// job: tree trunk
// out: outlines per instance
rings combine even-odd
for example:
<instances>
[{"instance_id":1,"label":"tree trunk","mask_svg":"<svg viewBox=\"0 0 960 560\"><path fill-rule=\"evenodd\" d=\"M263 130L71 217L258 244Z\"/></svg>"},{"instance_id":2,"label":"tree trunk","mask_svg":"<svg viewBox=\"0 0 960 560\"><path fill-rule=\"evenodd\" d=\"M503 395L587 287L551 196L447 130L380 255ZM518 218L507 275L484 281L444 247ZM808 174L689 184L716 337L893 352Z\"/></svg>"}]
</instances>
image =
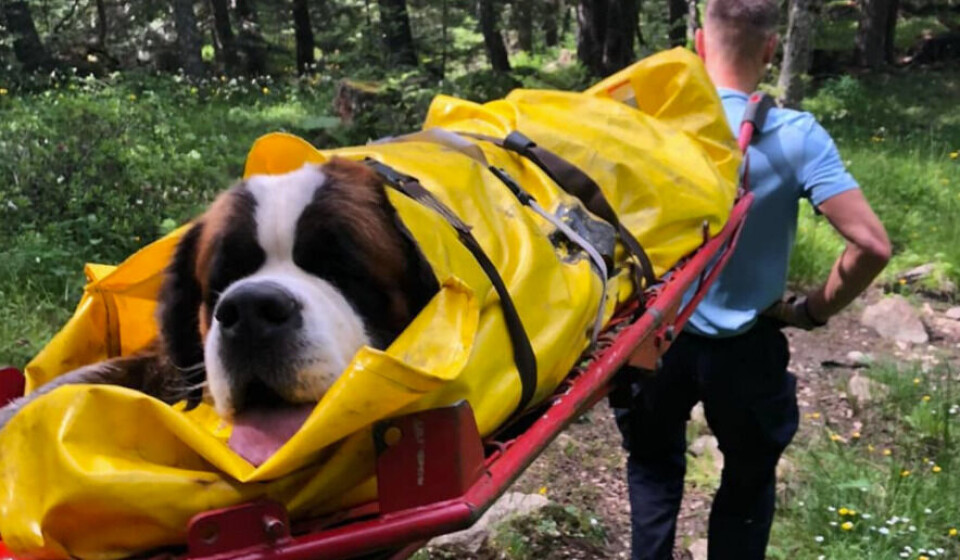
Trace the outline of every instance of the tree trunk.
<instances>
[{"instance_id":1,"label":"tree trunk","mask_svg":"<svg viewBox=\"0 0 960 560\"><path fill-rule=\"evenodd\" d=\"M309 71L315 62L314 53L315 43L307 0L293 0L293 16L295 31L296 57L298 73L302 75Z\"/></svg>"},{"instance_id":2,"label":"tree trunk","mask_svg":"<svg viewBox=\"0 0 960 560\"><path fill-rule=\"evenodd\" d=\"M509 72L511 68L508 55L502 35L497 27L497 16L493 4L493 0L478 0L477 6L479 23L484 40L485 49L493 70L499 72Z\"/></svg>"},{"instance_id":3,"label":"tree trunk","mask_svg":"<svg viewBox=\"0 0 960 560\"><path fill-rule=\"evenodd\" d=\"M607 0L580 0L577 10L578 25L577 48L578 58L593 75L600 76L605 75L604 58L604 49L607 20L606 16Z\"/></svg>"},{"instance_id":4,"label":"tree trunk","mask_svg":"<svg viewBox=\"0 0 960 560\"><path fill-rule=\"evenodd\" d=\"M236 0L236 9L239 22L238 43L246 58L245 63L247 73L253 75L263 75L267 73L266 42L263 38L259 28L254 0Z\"/></svg>"},{"instance_id":5,"label":"tree trunk","mask_svg":"<svg viewBox=\"0 0 960 560\"><path fill-rule=\"evenodd\" d=\"M887 63L891 65L895 63L895 42L896 28L900 5L900 0L891 0L892 5L890 9L886 27L885 48L885 59Z\"/></svg>"},{"instance_id":6,"label":"tree trunk","mask_svg":"<svg viewBox=\"0 0 960 560\"><path fill-rule=\"evenodd\" d=\"M688 44L692 44L697 30L700 26L700 15L697 0L688 0L687 40Z\"/></svg>"},{"instance_id":7,"label":"tree trunk","mask_svg":"<svg viewBox=\"0 0 960 560\"><path fill-rule=\"evenodd\" d=\"M204 72L203 62L201 56L201 42L192 0L173 0L174 21L177 34L177 41L180 64L183 70L187 75L195 77L201 76Z\"/></svg>"},{"instance_id":8,"label":"tree trunk","mask_svg":"<svg viewBox=\"0 0 960 560\"><path fill-rule=\"evenodd\" d=\"M670 45L674 47L678 46L682 46L686 44L687 22L689 10L687 0L669 0L668 5L669 10L668 21L669 28L668 35Z\"/></svg>"},{"instance_id":9,"label":"tree trunk","mask_svg":"<svg viewBox=\"0 0 960 560\"><path fill-rule=\"evenodd\" d=\"M785 106L793 108L798 107L803 98L806 75L810 68L812 58L813 34L817 15L819 11L819 0L791 0L790 4L786 37L784 44L784 54L778 84L781 93L780 102Z\"/></svg>"},{"instance_id":10,"label":"tree trunk","mask_svg":"<svg viewBox=\"0 0 960 560\"><path fill-rule=\"evenodd\" d=\"M518 34L518 45L521 50L529 52L533 52L533 0L515 0L514 6L516 11L516 23Z\"/></svg>"},{"instance_id":11,"label":"tree trunk","mask_svg":"<svg viewBox=\"0 0 960 560\"><path fill-rule=\"evenodd\" d=\"M639 9L639 0L580 0L577 13L579 25L578 38L578 58L591 73L597 76L603 76L621 69L633 62L635 56L633 46L638 29Z\"/></svg>"},{"instance_id":12,"label":"tree trunk","mask_svg":"<svg viewBox=\"0 0 960 560\"><path fill-rule=\"evenodd\" d=\"M230 20L228 4L228 0L210 0L214 17L214 22L215 34L219 50L222 56L225 70L228 75L236 75L239 69L239 61L236 43Z\"/></svg>"},{"instance_id":13,"label":"tree trunk","mask_svg":"<svg viewBox=\"0 0 960 560\"><path fill-rule=\"evenodd\" d=\"M48 69L53 66L53 61L43 44L38 34L27 0L1 0L3 13L8 31L13 37L13 46L14 54L24 70L30 72L41 69Z\"/></svg>"},{"instance_id":14,"label":"tree trunk","mask_svg":"<svg viewBox=\"0 0 960 560\"><path fill-rule=\"evenodd\" d=\"M97 24L97 39L99 48L106 51L106 47L108 32L108 17L104 0L96 0Z\"/></svg>"},{"instance_id":15,"label":"tree trunk","mask_svg":"<svg viewBox=\"0 0 960 560\"><path fill-rule=\"evenodd\" d=\"M604 39L604 69L607 74L615 72L627 66L633 62L635 57L633 46L639 15L639 0L608 0L607 19L607 29Z\"/></svg>"},{"instance_id":16,"label":"tree trunk","mask_svg":"<svg viewBox=\"0 0 960 560\"><path fill-rule=\"evenodd\" d=\"M856 41L858 61L861 65L875 69L882 67L885 62L888 52L887 39L891 32L887 29L891 18L896 16L892 13L896 5L895 0L861 0L861 10L860 21Z\"/></svg>"},{"instance_id":17,"label":"tree trunk","mask_svg":"<svg viewBox=\"0 0 960 560\"><path fill-rule=\"evenodd\" d=\"M558 24L558 16L562 13L561 0L546 0L544 5L543 22L542 26L544 32L545 46L552 47L559 45Z\"/></svg>"},{"instance_id":18,"label":"tree trunk","mask_svg":"<svg viewBox=\"0 0 960 560\"><path fill-rule=\"evenodd\" d=\"M413 41L406 0L378 0L380 15L380 26L385 48L387 52L388 62L393 65L417 66L416 50Z\"/></svg>"}]
</instances>

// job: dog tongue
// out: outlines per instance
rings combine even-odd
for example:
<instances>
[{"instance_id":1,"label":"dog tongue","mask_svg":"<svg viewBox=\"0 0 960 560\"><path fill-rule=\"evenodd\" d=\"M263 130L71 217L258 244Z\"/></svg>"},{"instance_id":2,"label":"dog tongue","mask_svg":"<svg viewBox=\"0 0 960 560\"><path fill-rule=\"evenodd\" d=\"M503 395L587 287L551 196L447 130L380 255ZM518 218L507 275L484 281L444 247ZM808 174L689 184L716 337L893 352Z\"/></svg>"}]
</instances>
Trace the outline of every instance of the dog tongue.
<instances>
[{"instance_id":1,"label":"dog tongue","mask_svg":"<svg viewBox=\"0 0 960 560\"><path fill-rule=\"evenodd\" d=\"M262 464L299 430L315 406L310 404L301 406L250 410L238 415L234 418L233 427L228 443L230 448L254 466Z\"/></svg>"}]
</instances>

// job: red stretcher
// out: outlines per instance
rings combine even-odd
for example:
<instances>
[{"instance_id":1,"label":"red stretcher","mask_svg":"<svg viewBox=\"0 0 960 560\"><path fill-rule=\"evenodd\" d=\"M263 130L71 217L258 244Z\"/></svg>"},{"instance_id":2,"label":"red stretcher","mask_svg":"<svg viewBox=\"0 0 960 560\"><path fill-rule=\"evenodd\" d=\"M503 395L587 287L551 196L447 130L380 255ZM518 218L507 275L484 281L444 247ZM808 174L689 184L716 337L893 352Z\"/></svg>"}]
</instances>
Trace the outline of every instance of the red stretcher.
<instances>
[{"instance_id":1,"label":"red stretcher","mask_svg":"<svg viewBox=\"0 0 960 560\"><path fill-rule=\"evenodd\" d=\"M291 524L284 507L276 502L260 501L198 514L188 524L186 546L141 556L154 559L220 560L224 559L261 560L341 559L400 560L410 557L433 537L469 528L508 488L566 427L610 393L616 373L628 360L635 366L652 372L732 254L752 200L747 173L749 161L745 155L740 191L726 226L711 239L705 228L702 246L676 265L662 282L646 291L642 313L637 302L620 310L606 328L592 352L583 359L551 397L487 438L481 439L468 402L382 421L373 428L377 455L378 500L334 515ZM744 154L773 101L756 93L750 98L740 131L739 144ZM0 369L0 405L23 394L24 378L16 368ZM17 559L0 542L0 560ZM683 306L684 295L695 285L694 297Z\"/></svg>"}]
</instances>

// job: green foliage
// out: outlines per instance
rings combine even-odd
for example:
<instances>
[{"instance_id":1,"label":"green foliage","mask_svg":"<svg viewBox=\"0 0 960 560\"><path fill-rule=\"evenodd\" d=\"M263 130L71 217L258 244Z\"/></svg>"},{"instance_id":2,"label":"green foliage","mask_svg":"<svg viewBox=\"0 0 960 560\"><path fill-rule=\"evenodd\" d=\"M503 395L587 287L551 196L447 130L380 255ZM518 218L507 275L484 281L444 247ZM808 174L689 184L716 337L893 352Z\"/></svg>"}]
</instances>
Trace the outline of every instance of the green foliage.
<instances>
[{"instance_id":1,"label":"green foliage","mask_svg":"<svg viewBox=\"0 0 960 560\"><path fill-rule=\"evenodd\" d=\"M950 529L960 528L960 479L956 472L954 432L960 427L960 395L956 373L943 367L924 374L920 368L887 365L871 370L870 375L890 388L889 394L870 409L860 438L838 439L829 426L823 427L823 435L792 455L798 463L798 472L780 505L771 541L770 556L774 558L811 557L881 559L903 557L955 557L960 550L960 539Z\"/></svg>"},{"instance_id":2,"label":"green foliage","mask_svg":"<svg viewBox=\"0 0 960 560\"><path fill-rule=\"evenodd\" d=\"M952 217L960 214L960 157L954 156L960 149L960 111L952 100L960 98L960 72L953 70L934 71L917 70L907 73L857 78L846 76L829 82L804 103L804 107L815 115L836 140L842 156L887 229L894 246L894 258L887 270L888 276L920 264L936 262L940 281L960 281L960 225ZM843 245L827 223L805 208L801 213L796 248L793 254L791 280L801 284L809 284L823 279Z\"/></svg>"},{"instance_id":3,"label":"green foliage","mask_svg":"<svg viewBox=\"0 0 960 560\"><path fill-rule=\"evenodd\" d=\"M596 516L583 512L572 506L563 507L555 504L550 504L533 515L516 517L507 521L497 528L494 538L494 549L502 551L511 560L531 560L544 557L548 553L556 548L557 539L561 537L567 543L572 543L582 551L589 550L593 552L605 542L606 538L605 530Z\"/></svg>"}]
</instances>

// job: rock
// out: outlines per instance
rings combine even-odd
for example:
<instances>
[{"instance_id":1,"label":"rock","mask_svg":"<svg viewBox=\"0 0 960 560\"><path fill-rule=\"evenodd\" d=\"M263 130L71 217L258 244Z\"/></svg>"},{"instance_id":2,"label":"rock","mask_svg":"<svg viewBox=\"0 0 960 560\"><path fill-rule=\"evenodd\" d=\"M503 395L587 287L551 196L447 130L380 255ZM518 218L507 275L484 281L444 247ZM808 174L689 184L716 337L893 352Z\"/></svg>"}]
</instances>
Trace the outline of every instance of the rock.
<instances>
[{"instance_id":1,"label":"rock","mask_svg":"<svg viewBox=\"0 0 960 560\"><path fill-rule=\"evenodd\" d=\"M696 456L702 456L709 453L713 463L713 466L717 474L722 472L724 462L722 453L719 449L717 439L713 436L706 435L696 438L689 447L689 451Z\"/></svg>"},{"instance_id":2,"label":"rock","mask_svg":"<svg viewBox=\"0 0 960 560\"><path fill-rule=\"evenodd\" d=\"M889 388L885 385L855 373L848 382L848 393L854 405L860 408L869 403L889 393Z\"/></svg>"},{"instance_id":3,"label":"rock","mask_svg":"<svg viewBox=\"0 0 960 560\"><path fill-rule=\"evenodd\" d=\"M929 320L929 325L932 331L948 340L955 341L960 341L960 321L938 317L935 317Z\"/></svg>"},{"instance_id":4,"label":"rock","mask_svg":"<svg viewBox=\"0 0 960 560\"><path fill-rule=\"evenodd\" d=\"M693 423L697 425L698 430L707 426L705 415L702 403L697 403L693 408L690 415L690 419Z\"/></svg>"},{"instance_id":5,"label":"rock","mask_svg":"<svg viewBox=\"0 0 960 560\"><path fill-rule=\"evenodd\" d=\"M904 298L898 294L881 299L878 303L869 306L862 312L861 323L874 329L881 337L898 342L918 344L926 343L929 338L917 310Z\"/></svg>"},{"instance_id":6,"label":"rock","mask_svg":"<svg viewBox=\"0 0 960 560\"><path fill-rule=\"evenodd\" d=\"M859 351L851 351L846 355L847 361L854 365L866 366L871 364L875 361L872 355Z\"/></svg>"},{"instance_id":7,"label":"rock","mask_svg":"<svg viewBox=\"0 0 960 560\"><path fill-rule=\"evenodd\" d=\"M956 307L953 307L947 310L943 315L947 318L956 321L960 321L960 306Z\"/></svg>"},{"instance_id":8,"label":"rock","mask_svg":"<svg viewBox=\"0 0 960 560\"><path fill-rule=\"evenodd\" d=\"M935 270L935 265L932 263L928 263L909 270L900 274L897 278L904 280L909 283L915 282L919 280L930 276Z\"/></svg>"},{"instance_id":9,"label":"rock","mask_svg":"<svg viewBox=\"0 0 960 560\"><path fill-rule=\"evenodd\" d=\"M695 541L688 549L691 555L693 560L707 560L708 543L707 539L702 538Z\"/></svg>"},{"instance_id":10,"label":"rock","mask_svg":"<svg viewBox=\"0 0 960 560\"><path fill-rule=\"evenodd\" d=\"M530 514L541 509L551 502L544 496L539 494L525 494L517 492L508 492L492 505L482 517L471 527L465 530L437 537L428 542L428 547L436 547L451 548L475 554L489 537L495 527L510 517Z\"/></svg>"},{"instance_id":11,"label":"rock","mask_svg":"<svg viewBox=\"0 0 960 560\"><path fill-rule=\"evenodd\" d=\"M793 462L786 457L781 456L776 467L776 476L778 480L785 481L791 478L796 474L797 470Z\"/></svg>"}]
</instances>

